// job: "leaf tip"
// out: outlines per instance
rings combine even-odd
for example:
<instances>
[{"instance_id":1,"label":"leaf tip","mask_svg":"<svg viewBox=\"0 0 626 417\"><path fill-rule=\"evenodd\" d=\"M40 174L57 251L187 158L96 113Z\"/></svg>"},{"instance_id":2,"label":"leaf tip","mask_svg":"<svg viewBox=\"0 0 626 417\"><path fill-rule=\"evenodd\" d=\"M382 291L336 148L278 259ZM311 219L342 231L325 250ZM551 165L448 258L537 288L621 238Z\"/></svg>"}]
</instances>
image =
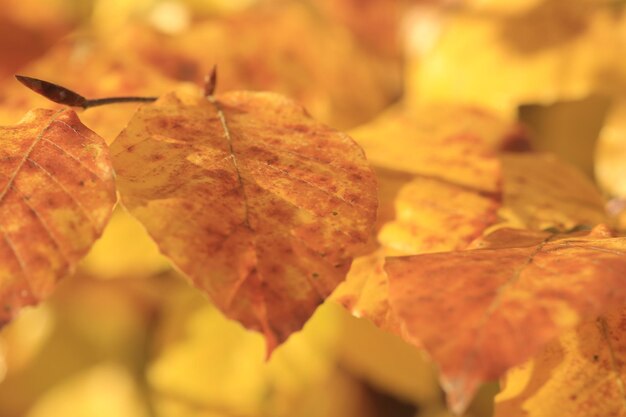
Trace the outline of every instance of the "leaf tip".
<instances>
[{"instance_id":1,"label":"leaf tip","mask_svg":"<svg viewBox=\"0 0 626 417\"><path fill-rule=\"evenodd\" d=\"M215 91L217 82L217 67L218 66L214 65L211 71L205 78L204 93L205 97L209 97L213 95Z\"/></svg>"},{"instance_id":2,"label":"leaf tip","mask_svg":"<svg viewBox=\"0 0 626 417\"><path fill-rule=\"evenodd\" d=\"M54 102L73 107L84 107L87 99L77 93L59 85L46 81L31 77L20 75L15 75L15 79L28 88Z\"/></svg>"}]
</instances>

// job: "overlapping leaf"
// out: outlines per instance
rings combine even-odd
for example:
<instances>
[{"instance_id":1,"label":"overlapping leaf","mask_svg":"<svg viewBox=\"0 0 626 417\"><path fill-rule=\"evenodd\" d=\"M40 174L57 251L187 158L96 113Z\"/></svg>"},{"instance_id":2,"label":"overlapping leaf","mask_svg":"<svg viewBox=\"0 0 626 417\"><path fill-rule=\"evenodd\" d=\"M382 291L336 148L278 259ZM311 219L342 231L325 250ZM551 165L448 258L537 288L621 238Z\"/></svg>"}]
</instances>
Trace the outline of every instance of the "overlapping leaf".
<instances>
[{"instance_id":1,"label":"overlapping leaf","mask_svg":"<svg viewBox=\"0 0 626 417\"><path fill-rule=\"evenodd\" d=\"M449 396L449 401L456 410L463 410L480 383L501 376L508 368L529 358L554 337L578 324L584 319L601 313L603 309L626 301L624 278L626 274L626 238L611 238L605 227L598 227L587 234L553 235L543 232L517 231L513 229L502 229L484 239L478 250L388 258L385 267L389 277L391 307L402 325L405 336L426 348L433 359L440 366L442 383Z\"/></svg>"},{"instance_id":2,"label":"overlapping leaf","mask_svg":"<svg viewBox=\"0 0 626 417\"><path fill-rule=\"evenodd\" d=\"M354 135L363 146L376 167L381 179L380 197L384 222L378 234L378 240L384 249L354 264L346 281L335 294L335 298L355 314L369 318L385 329L397 331L397 324L388 308L386 275L382 269L382 256L403 255L461 250L491 228L507 226L537 230L549 228L567 230L579 225L591 226L607 221L601 196L586 177L576 170L548 155L531 152L503 153L497 151L503 149L523 149L528 146L522 131L486 113L469 108L437 106L424 106L424 112L414 117L395 109L371 124L355 130ZM395 216L386 207L392 198ZM409 173L390 170L394 167Z\"/></svg>"},{"instance_id":3,"label":"overlapping leaf","mask_svg":"<svg viewBox=\"0 0 626 417\"><path fill-rule=\"evenodd\" d=\"M107 148L103 140L81 124L73 110L63 109L58 111L35 110L27 114L19 125L0 128L1 151L0 160L0 277L0 322L4 323L12 318L22 306L34 304L50 294L59 279L71 270L101 234L116 201L113 172Z\"/></svg>"},{"instance_id":4,"label":"overlapping leaf","mask_svg":"<svg viewBox=\"0 0 626 417\"><path fill-rule=\"evenodd\" d=\"M504 389L496 398L495 417L550 417L556 415L602 417L610 416L621 417L626 415L626 398L625 394L626 372L626 310L622 307L618 307L604 315L581 324L577 329L566 334L548 345L530 361L509 371L505 379Z\"/></svg>"},{"instance_id":5,"label":"overlapping leaf","mask_svg":"<svg viewBox=\"0 0 626 417\"><path fill-rule=\"evenodd\" d=\"M265 334L271 348L300 328L313 311L344 277L352 260L369 238L376 211L376 182L361 149L350 138L312 120L301 107L279 95L264 93L232 93L207 99L194 89L166 95L154 104L143 107L111 147L122 199L129 211L144 224L163 252L201 288L228 315Z\"/></svg>"}]
</instances>

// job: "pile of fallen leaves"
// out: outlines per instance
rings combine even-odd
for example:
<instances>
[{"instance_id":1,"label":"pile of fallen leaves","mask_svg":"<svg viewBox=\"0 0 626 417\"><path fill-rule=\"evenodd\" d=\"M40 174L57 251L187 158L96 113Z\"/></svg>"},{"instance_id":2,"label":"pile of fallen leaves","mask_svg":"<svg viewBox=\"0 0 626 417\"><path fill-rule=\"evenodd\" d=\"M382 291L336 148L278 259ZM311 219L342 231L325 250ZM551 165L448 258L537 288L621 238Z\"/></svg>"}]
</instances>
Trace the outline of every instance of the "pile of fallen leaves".
<instances>
[{"instance_id":1,"label":"pile of fallen leaves","mask_svg":"<svg viewBox=\"0 0 626 417\"><path fill-rule=\"evenodd\" d=\"M0 91L0 323L0 415L10 417L340 416L626 416L626 70L619 54L626 46L623 2L600 0L430 0L188 0L1 2ZM31 81L31 87L63 104L32 94L14 79L15 72L51 82L79 93ZM82 98L144 97L144 104L132 101L90 108ZM204 80L215 64L219 77Z\"/></svg>"}]
</instances>

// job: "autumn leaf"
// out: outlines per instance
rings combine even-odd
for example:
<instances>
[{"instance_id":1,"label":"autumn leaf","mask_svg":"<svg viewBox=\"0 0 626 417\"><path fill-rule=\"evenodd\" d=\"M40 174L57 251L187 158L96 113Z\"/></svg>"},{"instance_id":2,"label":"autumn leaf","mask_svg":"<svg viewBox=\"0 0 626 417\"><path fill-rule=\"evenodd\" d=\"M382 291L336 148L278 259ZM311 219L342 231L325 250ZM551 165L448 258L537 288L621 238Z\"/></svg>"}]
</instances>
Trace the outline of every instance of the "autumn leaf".
<instances>
[{"instance_id":1,"label":"autumn leaf","mask_svg":"<svg viewBox=\"0 0 626 417\"><path fill-rule=\"evenodd\" d=\"M103 140L81 124L73 110L63 109L58 111L36 110L29 112L18 125L0 128L0 137L3 143L0 167L2 179L0 195L0 232L2 236L0 243L0 255L2 259L0 271L0 322L4 323L12 319L21 307L34 304L50 295L58 280L74 269L77 263L101 234L116 201L113 172L107 148Z\"/></svg>"},{"instance_id":2,"label":"autumn leaf","mask_svg":"<svg viewBox=\"0 0 626 417\"><path fill-rule=\"evenodd\" d=\"M388 279L382 267L382 257L463 250L477 237L496 228L513 227L540 230L550 228L565 231L581 225L593 226L607 221L602 197L589 180L580 172L548 154L532 152L504 152L510 150L526 150L529 145L523 130L486 112L470 107L447 105L430 105L417 112L399 106L388 111L370 124L350 132L364 148L379 177L379 196L382 212L379 216L380 229L377 236L382 249L356 261L344 282L332 296L355 315L369 319L385 330L401 334L388 302Z\"/></svg>"},{"instance_id":3,"label":"autumn leaf","mask_svg":"<svg viewBox=\"0 0 626 417\"><path fill-rule=\"evenodd\" d=\"M576 329L565 334L548 345L531 360L509 371L505 378L504 389L496 398L495 417L550 417L555 415L574 416L620 417L626 415L626 400L624 386L626 379L626 335L624 327L626 323L626 310L622 307L618 307L597 318L586 321Z\"/></svg>"},{"instance_id":4,"label":"autumn leaf","mask_svg":"<svg viewBox=\"0 0 626 417\"><path fill-rule=\"evenodd\" d=\"M363 248L373 226L376 209L376 182L361 149L348 137L313 121L300 106L281 96L268 93L237 92L206 98L195 88L166 95L154 104L142 107L111 147L123 202L132 214L141 221L166 255L229 316L266 335L270 349L299 329L315 309L345 277L353 257Z\"/></svg>"},{"instance_id":5,"label":"autumn leaf","mask_svg":"<svg viewBox=\"0 0 626 417\"><path fill-rule=\"evenodd\" d=\"M554 337L578 325L583 319L597 315L610 306L623 304L626 299L623 280L626 273L626 238L611 238L606 228L599 226L587 234L557 235L544 232L517 231L513 229L501 229L486 237L476 250L387 258L385 267L389 277L390 304L402 326L405 337L410 341L424 347L440 368L442 385L454 410L460 411L465 408L480 383L501 376L508 368L529 358Z\"/></svg>"}]
</instances>

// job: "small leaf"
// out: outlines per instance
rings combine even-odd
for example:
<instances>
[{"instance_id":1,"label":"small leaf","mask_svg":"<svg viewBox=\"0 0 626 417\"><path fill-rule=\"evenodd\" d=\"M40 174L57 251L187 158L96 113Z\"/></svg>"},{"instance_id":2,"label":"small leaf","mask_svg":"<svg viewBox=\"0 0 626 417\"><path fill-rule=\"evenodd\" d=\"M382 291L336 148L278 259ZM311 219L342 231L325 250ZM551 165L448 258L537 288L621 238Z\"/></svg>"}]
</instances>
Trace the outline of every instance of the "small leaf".
<instances>
[{"instance_id":1,"label":"small leaf","mask_svg":"<svg viewBox=\"0 0 626 417\"><path fill-rule=\"evenodd\" d=\"M268 93L237 92L205 98L200 90L167 94L154 104L142 107L111 147L123 202L132 214L141 221L166 255L200 288L206 292L221 310L247 327L265 333L270 349L301 327L315 309L345 277L351 262L368 240L375 220L376 208L376 181L361 149L349 137L313 121L300 106L281 96Z\"/></svg>"},{"instance_id":2,"label":"small leaf","mask_svg":"<svg viewBox=\"0 0 626 417\"><path fill-rule=\"evenodd\" d=\"M28 88L54 102L65 105L75 107L85 107L86 98L73 91L59 85L46 81L26 76L16 75L16 79Z\"/></svg>"},{"instance_id":3,"label":"small leaf","mask_svg":"<svg viewBox=\"0 0 626 417\"><path fill-rule=\"evenodd\" d=\"M106 145L102 139L82 125L72 110L64 109L58 111L38 110L30 111L18 125L0 128L0 227L0 322L5 323L13 317L21 307L34 304L48 296L54 288L58 280L72 270L102 232L108 220L116 200L113 172Z\"/></svg>"},{"instance_id":4,"label":"small leaf","mask_svg":"<svg viewBox=\"0 0 626 417\"><path fill-rule=\"evenodd\" d=\"M463 411L480 383L500 377L508 368L529 358L551 339L576 326L584 319L598 315L606 308L626 302L626 238L611 238L606 228L600 226L587 234L555 235L548 233L502 229L487 237L482 244L483 249L393 258L387 258L386 268L389 278L390 305L401 324L407 339L425 348L440 367L442 384L448 395L449 402L456 411Z\"/></svg>"}]
</instances>

